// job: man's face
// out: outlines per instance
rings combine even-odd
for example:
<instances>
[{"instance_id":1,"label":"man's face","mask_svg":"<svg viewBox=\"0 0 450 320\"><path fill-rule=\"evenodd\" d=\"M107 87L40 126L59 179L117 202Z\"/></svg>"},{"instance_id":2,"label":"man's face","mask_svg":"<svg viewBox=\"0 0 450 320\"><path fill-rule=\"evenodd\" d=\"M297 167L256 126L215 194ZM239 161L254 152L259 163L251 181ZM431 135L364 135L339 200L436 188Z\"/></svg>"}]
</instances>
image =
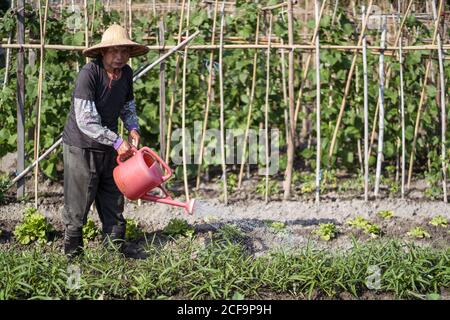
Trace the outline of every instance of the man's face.
<instances>
[{"instance_id":1,"label":"man's face","mask_svg":"<svg viewBox=\"0 0 450 320\"><path fill-rule=\"evenodd\" d=\"M106 66L116 69L117 68L122 68L127 62L129 58L130 53L129 52L129 48L127 47L115 46L117 47L111 47L104 50L103 51L103 61Z\"/></svg>"}]
</instances>

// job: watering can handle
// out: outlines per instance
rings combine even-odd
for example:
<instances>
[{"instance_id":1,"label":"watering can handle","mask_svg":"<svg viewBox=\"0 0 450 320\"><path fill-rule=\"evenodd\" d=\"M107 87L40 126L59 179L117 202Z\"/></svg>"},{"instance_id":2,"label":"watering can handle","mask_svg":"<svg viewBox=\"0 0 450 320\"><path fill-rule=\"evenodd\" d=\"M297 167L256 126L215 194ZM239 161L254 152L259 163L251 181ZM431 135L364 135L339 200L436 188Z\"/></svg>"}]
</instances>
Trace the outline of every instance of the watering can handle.
<instances>
[{"instance_id":1,"label":"watering can handle","mask_svg":"<svg viewBox=\"0 0 450 320\"><path fill-rule=\"evenodd\" d=\"M156 152L151 149L147 147L144 147L139 150L140 151L145 151L149 153L162 165L166 172L166 173L167 174L162 177L163 181L164 182L168 180L172 175L172 172L170 168L160 157Z\"/></svg>"},{"instance_id":2,"label":"watering can handle","mask_svg":"<svg viewBox=\"0 0 450 320\"><path fill-rule=\"evenodd\" d=\"M131 144L131 148L133 152L133 155L137 153L138 152L140 151L138 150L137 149L137 148L132 145ZM119 154L116 159L116 160L119 165L123 163L123 160L122 162L121 158Z\"/></svg>"}]
</instances>

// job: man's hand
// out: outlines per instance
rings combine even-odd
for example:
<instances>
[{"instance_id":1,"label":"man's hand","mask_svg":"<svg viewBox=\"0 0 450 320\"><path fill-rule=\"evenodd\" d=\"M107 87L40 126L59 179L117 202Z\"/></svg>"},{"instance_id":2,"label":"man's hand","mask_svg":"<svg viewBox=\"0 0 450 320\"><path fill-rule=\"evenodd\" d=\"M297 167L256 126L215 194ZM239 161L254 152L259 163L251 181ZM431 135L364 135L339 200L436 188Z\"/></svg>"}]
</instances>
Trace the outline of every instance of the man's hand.
<instances>
[{"instance_id":1,"label":"man's hand","mask_svg":"<svg viewBox=\"0 0 450 320\"><path fill-rule=\"evenodd\" d=\"M125 140L124 139L122 143L117 150L118 154L123 162L125 160L127 159L132 156L133 156L133 151L129 143Z\"/></svg>"},{"instance_id":2,"label":"man's hand","mask_svg":"<svg viewBox=\"0 0 450 320\"><path fill-rule=\"evenodd\" d=\"M139 148L140 139L140 135L138 131L133 129L133 130L130 131L128 137L128 142L134 146L134 147Z\"/></svg>"}]
</instances>

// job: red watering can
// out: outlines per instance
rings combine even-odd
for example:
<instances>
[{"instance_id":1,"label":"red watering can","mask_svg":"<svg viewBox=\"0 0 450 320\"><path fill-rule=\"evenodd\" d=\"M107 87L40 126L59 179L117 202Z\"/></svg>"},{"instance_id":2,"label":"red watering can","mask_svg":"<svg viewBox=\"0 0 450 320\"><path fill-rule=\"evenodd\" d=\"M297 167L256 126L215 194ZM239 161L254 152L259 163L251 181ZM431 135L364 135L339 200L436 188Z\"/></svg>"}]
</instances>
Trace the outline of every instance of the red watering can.
<instances>
[{"instance_id":1,"label":"red watering can","mask_svg":"<svg viewBox=\"0 0 450 320\"><path fill-rule=\"evenodd\" d=\"M133 200L141 199L159 203L183 207L188 214L192 214L195 199L185 202L179 202L172 199L162 185L166 181L171 177L172 171L164 161L160 158L158 154L148 147L144 147L139 150L134 148L134 155L130 158L124 161L117 157L118 166L113 170L113 176L116 184L119 189L128 199ZM165 196L160 197L148 193L155 188L161 189ZM165 174L164 176L161 166L164 168Z\"/></svg>"}]
</instances>

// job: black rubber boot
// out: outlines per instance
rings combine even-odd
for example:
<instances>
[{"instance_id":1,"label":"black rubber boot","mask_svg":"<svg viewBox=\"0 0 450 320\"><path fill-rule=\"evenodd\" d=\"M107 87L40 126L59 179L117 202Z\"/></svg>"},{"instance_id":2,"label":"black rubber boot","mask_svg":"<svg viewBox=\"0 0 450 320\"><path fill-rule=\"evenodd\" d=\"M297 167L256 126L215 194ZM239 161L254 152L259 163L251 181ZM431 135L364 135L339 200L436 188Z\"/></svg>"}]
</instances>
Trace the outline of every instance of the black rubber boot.
<instances>
[{"instance_id":1,"label":"black rubber boot","mask_svg":"<svg viewBox=\"0 0 450 320\"><path fill-rule=\"evenodd\" d=\"M64 254L70 258L74 258L77 256L81 255L83 251L83 241L82 236L79 235L75 236L68 235L66 231L64 239Z\"/></svg>"}]
</instances>

